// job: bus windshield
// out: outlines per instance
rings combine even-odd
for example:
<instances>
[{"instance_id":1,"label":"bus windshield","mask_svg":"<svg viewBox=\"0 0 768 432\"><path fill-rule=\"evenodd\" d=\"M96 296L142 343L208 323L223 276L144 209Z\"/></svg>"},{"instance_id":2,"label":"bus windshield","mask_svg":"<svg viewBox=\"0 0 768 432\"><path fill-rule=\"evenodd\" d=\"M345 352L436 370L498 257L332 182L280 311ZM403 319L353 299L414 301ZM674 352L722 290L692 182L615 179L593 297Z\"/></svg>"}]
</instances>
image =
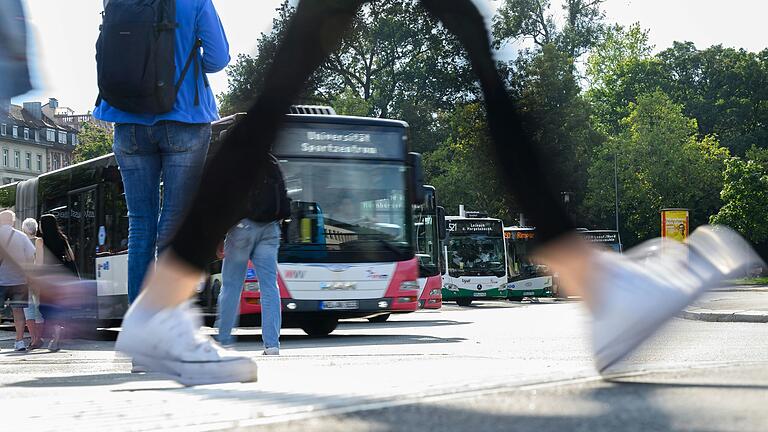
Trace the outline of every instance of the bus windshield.
<instances>
[{"instance_id":1,"label":"bus windshield","mask_svg":"<svg viewBox=\"0 0 768 432\"><path fill-rule=\"evenodd\" d=\"M505 233L508 250L508 264L510 276L515 277L523 277L521 278L533 277L541 273L544 267L535 263L530 261L530 255L533 244L535 240L535 235L533 231L511 231Z\"/></svg>"},{"instance_id":2,"label":"bus windshield","mask_svg":"<svg viewBox=\"0 0 768 432\"><path fill-rule=\"evenodd\" d=\"M406 170L405 165L391 162L355 160L289 159L280 161L289 197L292 201L292 214L284 230L284 241L280 250L280 262L320 263L327 262L379 262L408 260L413 257L411 237L411 225L410 205L406 205Z\"/></svg>"},{"instance_id":3,"label":"bus windshield","mask_svg":"<svg viewBox=\"0 0 768 432\"><path fill-rule=\"evenodd\" d=\"M501 277L505 275L505 265L504 244L501 236L493 237L482 235L452 235L448 242L448 270L450 275L454 277L469 276L494 276Z\"/></svg>"}]
</instances>

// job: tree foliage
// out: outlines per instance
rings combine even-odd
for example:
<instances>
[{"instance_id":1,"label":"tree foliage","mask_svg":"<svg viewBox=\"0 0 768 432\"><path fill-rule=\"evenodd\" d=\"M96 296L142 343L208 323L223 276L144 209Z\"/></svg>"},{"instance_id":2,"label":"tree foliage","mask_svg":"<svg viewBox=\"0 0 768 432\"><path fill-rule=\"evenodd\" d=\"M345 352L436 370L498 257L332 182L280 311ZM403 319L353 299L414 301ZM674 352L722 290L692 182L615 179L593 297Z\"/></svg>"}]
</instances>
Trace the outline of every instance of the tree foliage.
<instances>
[{"instance_id":1,"label":"tree foliage","mask_svg":"<svg viewBox=\"0 0 768 432\"><path fill-rule=\"evenodd\" d=\"M578 58L597 42L605 28L604 20L605 15L600 6L606 0L564 0L562 7L563 15L563 24L558 28L558 18L552 9L551 0L504 0L494 20L493 29L493 34L496 40L497 47L508 40L529 39L540 49L549 45L555 46L559 51L566 54L572 58Z\"/></svg>"},{"instance_id":2,"label":"tree foliage","mask_svg":"<svg viewBox=\"0 0 768 432\"><path fill-rule=\"evenodd\" d=\"M724 187L721 194L721 198L724 204L717 214L711 218L711 223L728 225L741 233L745 238L754 243L763 243L768 241L768 198L768 173L763 161L745 159L734 157L726 161L723 176Z\"/></svg>"},{"instance_id":3,"label":"tree foliage","mask_svg":"<svg viewBox=\"0 0 768 432\"><path fill-rule=\"evenodd\" d=\"M707 223L710 215L717 212L721 204L719 196L723 183L721 174L728 151L720 146L716 138L710 136L698 139L696 120L685 117L682 106L675 103L661 91L639 96L637 103L630 106L630 114L622 122L623 131L618 135L610 138L597 152L589 171L589 190L586 202L599 224L610 226L614 216L614 156L618 167L619 207L623 239L630 245L659 235L659 209L666 207L690 208L692 227Z\"/></svg>"},{"instance_id":4,"label":"tree foliage","mask_svg":"<svg viewBox=\"0 0 768 432\"><path fill-rule=\"evenodd\" d=\"M73 152L73 159L74 163L78 163L101 156L108 154L112 152L113 136L110 132L89 122L85 122L78 134L78 143Z\"/></svg>"}]
</instances>

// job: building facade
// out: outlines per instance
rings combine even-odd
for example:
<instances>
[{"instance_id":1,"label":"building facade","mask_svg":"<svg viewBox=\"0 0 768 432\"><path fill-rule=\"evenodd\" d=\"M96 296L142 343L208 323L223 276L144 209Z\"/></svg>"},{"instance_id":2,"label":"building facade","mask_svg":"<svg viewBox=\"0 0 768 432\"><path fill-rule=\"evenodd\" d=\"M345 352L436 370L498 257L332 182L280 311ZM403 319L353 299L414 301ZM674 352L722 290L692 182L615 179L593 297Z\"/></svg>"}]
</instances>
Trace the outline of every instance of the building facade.
<instances>
[{"instance_id":1,"label":"building facade","mask_svg":"<svg viewBox=\"0 0 768 432\"><path fill-rule=\"evenodd\" d=\"M78 143L78 129L65 122L57 119L57 111L60 111L57 100L52 98L45 106L40 102L27 102L20 106L12 104L8 100L0 101L0 183L6 184L36 177L44 173L65 167L71 164L75 147Z\"/></svg>"}]
</instances>

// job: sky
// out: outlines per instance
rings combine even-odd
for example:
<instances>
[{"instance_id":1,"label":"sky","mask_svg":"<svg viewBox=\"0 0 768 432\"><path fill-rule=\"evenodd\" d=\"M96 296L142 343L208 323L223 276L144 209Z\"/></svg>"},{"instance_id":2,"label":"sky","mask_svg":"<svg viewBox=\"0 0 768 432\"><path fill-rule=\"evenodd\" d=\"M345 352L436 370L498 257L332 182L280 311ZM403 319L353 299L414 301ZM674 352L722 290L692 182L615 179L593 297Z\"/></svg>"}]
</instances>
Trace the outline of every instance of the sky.
<instances>
[{"instance_id":1,"label":"sky","mask_svg":"<svg viewBox=\"0 0 768 432\"><path fill-rule=\"evenodd\" d=\"M32 93L13 99L15 103L34 100L47 101L49 97L56 97L62 106L69 106L79 113L91 111L96 97L95 46L103 0L26 0L27 14L31 29L31 53L36 62L33 68L33 78L36 88ZM693 41L700 49L715 44L758 51L768 47L768 33L759 31L768 13L768 2L752 0L639 0L607 0L604 6L608 22L628 25L637 22L650 31L650 39L657 51L667 48L676 40ZM233 60L240 53L253 53L259 35L270 28L281 0L213 0L227 32ZM214 93L219 94L227 89L226 73L221 73L209 76ZM476 0L488 17L502 0Z\"/></svg>"}]
</instances>

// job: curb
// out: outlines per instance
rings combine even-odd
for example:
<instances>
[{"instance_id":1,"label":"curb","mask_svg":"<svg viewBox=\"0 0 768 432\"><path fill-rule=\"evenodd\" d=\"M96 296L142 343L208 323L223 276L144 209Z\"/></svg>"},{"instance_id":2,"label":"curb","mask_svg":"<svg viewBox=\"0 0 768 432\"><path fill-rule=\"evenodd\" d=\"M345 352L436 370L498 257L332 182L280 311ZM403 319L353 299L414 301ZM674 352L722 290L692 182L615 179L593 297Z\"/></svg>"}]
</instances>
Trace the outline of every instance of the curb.
<instances>
[{"instance_id":1,"label":"curb","mask_svg":"<svg viewBox=\"0 0 768 432\"><path fill-rule=\"evenodd\" d=\"M729 322L752 323L768 323L768 311L748 310L715 310L700 308L690 308L681 312L678 316L684 319L712 322Z\"/></svg>"}]
</instances>

